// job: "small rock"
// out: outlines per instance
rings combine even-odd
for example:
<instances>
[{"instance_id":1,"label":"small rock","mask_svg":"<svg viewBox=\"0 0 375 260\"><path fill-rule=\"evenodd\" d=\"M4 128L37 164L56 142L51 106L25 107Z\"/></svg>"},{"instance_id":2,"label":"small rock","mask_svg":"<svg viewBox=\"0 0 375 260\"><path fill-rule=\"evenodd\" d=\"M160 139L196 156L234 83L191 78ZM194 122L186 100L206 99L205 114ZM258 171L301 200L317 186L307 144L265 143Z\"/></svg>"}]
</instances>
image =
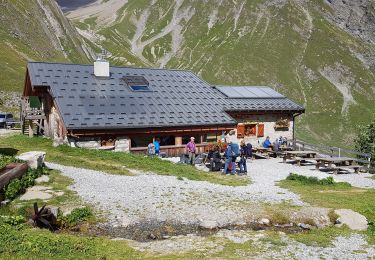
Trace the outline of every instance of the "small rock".
<instances>
[{"instance_id":1,"label":"small rock","mask_svg":"<svg viewBox=\"0 0 375 260\"><path fill-rule=\"evenodd\" d=\"M171 237L167 235L165 235L161 237L164 239L169 239Z\"/></svg>"},{"instance_id":2,"label":"small rock","mask_svg":"<svg viewBox=\"0 0 375 260\"><path fill-rule=\"evenodd\" d=\"M312 228L312 226L308 224L303 223L299 223L298 226L303 229L306 230L311 230Z\"/></svg>"},{"instance_id":3,"label":"small rock","mask_svg":"<svg viewBox=\"0 0 375 260\"><path fill-rule=\"evenodd\" d=\"M336 226L337 225L342 224L341 220L339 219L341 218L337 218L335 221Z\"/></svg>"},{"instance_id":4,"label":"small rock","mask_svg":"<svg viewBox=\"0 0 375 260\"><path fill-rule=\"evenodd\" d=\"M151 239L155 240L157 237L152 233L151 234L150 233L148 237L150 238L148 239Z\"/></svg>"},{"instance_id":5,"label":"small rock","mask_svg":"<svg viewBox=\"0 0 375 260\"><path fill-rule=\"evenodd\" d=\"M62 191L58 191L56 192L53 193L57 196L61 196L64 195L64 192Z\"/></svg>"},{"instance_id":6,"label":"small rock","mask_svg":"<svg viewBox=\"0 0 375 260\"><path fill-rule=\"evenodd\" d=\"M49 177L46 175L42 175L42 176L36 179L35 178L35 183L40 184L40 183L44 183L49 181Z\"/></svg>"},{"instance_id":7,"label":"small rock","mask_svg":"<svg viewBox=\"0 0 375 260\"><path fill-rule=\"evenodd\" d=\"M5 201L1 201L1 206L5 206L11 201L9 200L3 200Z\"/></svg>"},{"instance_id":8,"label":"small rock","mask_svg":"<svg viewBox=\"0 0 375 260\"><path fill-rule=\"evenodd\" d=\"M215 221L206 220L202 221L199 225L200 228L207 229L211 230L214 229L218 228L218 223Z\"/></svg>"},{"instance_id":9,"label":"small rock","mask_svg":"<svg viewBox=\"0 0 375 260\"><path fill-rule=\"evenodd\" d=\"M263 218L259 220L259 224L264 225L269 225L270 224L270 220L266 218Z\"/></svg>"}]
</instances>

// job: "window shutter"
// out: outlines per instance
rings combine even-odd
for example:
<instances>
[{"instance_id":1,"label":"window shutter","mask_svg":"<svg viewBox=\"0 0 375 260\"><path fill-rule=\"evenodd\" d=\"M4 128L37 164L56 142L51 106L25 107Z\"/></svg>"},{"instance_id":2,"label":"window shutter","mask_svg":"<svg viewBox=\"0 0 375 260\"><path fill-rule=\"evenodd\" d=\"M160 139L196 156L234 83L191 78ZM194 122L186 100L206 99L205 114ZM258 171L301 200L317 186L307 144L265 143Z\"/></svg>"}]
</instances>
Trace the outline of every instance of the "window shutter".
<instances>
[{"instance_id":1,"label":"window shutter","mask_svg":"<svg viewBox=\"0 0 375 260\"><path fill-rule=\"evenodd\" d=\"M258 130L257 137L264 137L264 124L258 124Z\"/></svg>"},{"instance_id":2,"label":"window shutter","mask_svg":"<svg viewBox=\"0 0 375 260\"><path fill-rule=\"evenodd\" d=\"M239 138L243 138L245 133L245 125L241 124L242 125L237 125L237 137Z\"/></svg>"}]
</instances>

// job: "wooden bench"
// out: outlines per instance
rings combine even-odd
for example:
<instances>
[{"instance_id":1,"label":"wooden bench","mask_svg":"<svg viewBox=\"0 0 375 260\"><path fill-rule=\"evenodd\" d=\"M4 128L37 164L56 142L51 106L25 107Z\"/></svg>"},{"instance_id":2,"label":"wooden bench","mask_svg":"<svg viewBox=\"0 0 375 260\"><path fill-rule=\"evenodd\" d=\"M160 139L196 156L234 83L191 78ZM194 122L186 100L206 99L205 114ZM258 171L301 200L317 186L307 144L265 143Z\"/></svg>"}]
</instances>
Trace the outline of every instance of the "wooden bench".
<instances>
[{"instance_id":1,"label":"wooden bench","mask_svg":"<svg viewBox=\"0 0 375 260\"><path fill-rule=\"evenodd\" d=\"M269 156L265 155L267 154L257 153L253 153L253 157L259 159L269 159Z\"/></svg>"},{"instance_id":2,"label":"wooden bench","mask_svg":"<svg viewBox=\"0 0 375 260\"><path fill-rule=\"evenodd\" d=\"M354 173L359 173L359 170L363 167L360 165L351 165L349 166L338 166L334 168L333 173L336 174L340 171L345 171L354 170Z\"/></svg>"},{"instance_id":3,"label":"wooden bench","mask_svg":"<svg viewBox=\"0 0 375 260\"><path fill-rule=\"evenodd\" d=\"M299 166L301 166L301 163L306 161L307 158L299 157L298 156L290 158L286 158L286 156L283 157L283 162L286 163L286 160L291 160L289 161L294 162Z\"/></svg>"}]
</instances>

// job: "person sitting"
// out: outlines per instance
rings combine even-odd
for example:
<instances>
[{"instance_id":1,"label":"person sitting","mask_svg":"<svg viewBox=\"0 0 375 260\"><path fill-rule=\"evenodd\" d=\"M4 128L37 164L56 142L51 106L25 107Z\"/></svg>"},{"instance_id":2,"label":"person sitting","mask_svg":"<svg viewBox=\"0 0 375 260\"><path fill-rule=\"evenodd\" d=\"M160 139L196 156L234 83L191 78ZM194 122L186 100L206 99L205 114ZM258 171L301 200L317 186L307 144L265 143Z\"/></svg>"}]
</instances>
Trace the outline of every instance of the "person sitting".
<instances>
[{"instance_id":1,"label":"person sitting","mask_svg":"<svg viewBox=\"0 0 375 260\"><path fill-rule=\"evenodd\" d=\"M279 146L283 145L283 137L281 136L277 139L277 144L278 142Z\"/></svg>"},{"instance_id":2,"label":"person sitting","mask_svg":"<svg viewBox=\"0 0 375 260\"><path fill-rule=\"evenodd\" d=\"M252 156L252 144L250 143L249 142L246 146L247 150L246 148L246 159L250 158L251 160Z\"/></svg>"},{"instance_id":3,"label":"person sitting","mask_svg":"<svg viewBox=\"0 0 375 260\"><path fill-rule=\"evenodd\" d=\"M270 148L271 145L270 138L271 137L267 136L265 141L263 143L263 147L266 148Z\"/></svg>"},{"instance_id":4,"label":"person sitting","mask_svg":"<svg viewBox=\"0 0 375 260\"><path fill-rule=\"evenodd\" d=\"M279 150L279 143L277 139L276 139L274 143L273 144L272 149L274 152L278 152Z\"/></svg>"}]
</instances>

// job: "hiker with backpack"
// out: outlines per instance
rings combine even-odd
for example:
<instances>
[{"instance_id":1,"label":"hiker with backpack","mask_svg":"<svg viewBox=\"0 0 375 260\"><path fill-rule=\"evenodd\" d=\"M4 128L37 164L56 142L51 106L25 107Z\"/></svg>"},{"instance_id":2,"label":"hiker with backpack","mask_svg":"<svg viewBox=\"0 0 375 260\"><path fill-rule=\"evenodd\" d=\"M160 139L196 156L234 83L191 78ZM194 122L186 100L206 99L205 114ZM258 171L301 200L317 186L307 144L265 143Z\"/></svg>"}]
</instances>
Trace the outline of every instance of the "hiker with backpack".
<instances>
[{"instance_id":1,"label":"hiker with backpack","mask_svg":"<svg viewBox=\"0 0 375 260\"><path fill-rule=\"evenodd\" d=\"M225 164L223 173L225 174L229 174L228 171L230 167L231 169L231 173L233 176L236 172L236 164L235 166L236 159L239 155L239 145L235 143L229 142L229 143L224 153L225 159Z\"/></svg>"}]
</instances>

